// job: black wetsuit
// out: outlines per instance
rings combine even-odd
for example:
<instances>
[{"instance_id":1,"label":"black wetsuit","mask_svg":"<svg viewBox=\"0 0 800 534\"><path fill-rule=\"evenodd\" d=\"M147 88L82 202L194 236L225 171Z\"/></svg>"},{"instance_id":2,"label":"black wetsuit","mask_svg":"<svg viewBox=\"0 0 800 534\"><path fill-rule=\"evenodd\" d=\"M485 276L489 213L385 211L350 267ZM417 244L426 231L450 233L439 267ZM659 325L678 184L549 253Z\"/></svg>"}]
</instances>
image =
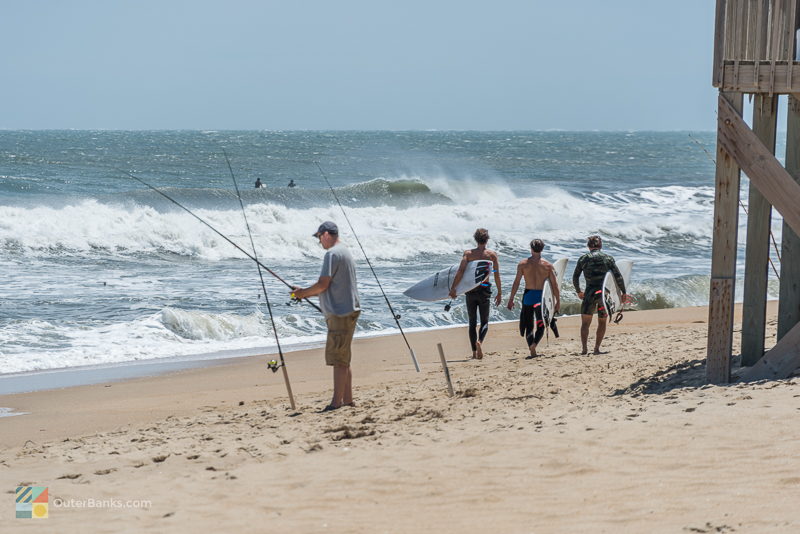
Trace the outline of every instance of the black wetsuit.
<instances>
[{"instance_id":1,"label":"black wetsuit","mask_svg":"<svg viewBox=\"0 0 800 534\"><path fill-rule=\"evenodd\" d=\"M519 327L521 336L525 337L529 347L540 342L545 332L545 326L543 318L541 302L542 298L542 290L525 289L523 296Z\"/></svg>"},{"instance_id":2,"label":"black wetsuit","mask_svg":"<svg viewBox=\"0 0 800 534\"><path fill-rule=\"evenodd\" d=\"M477 340L482 343L488 331L490 304L492 289L491 283L485 282L475 288L465 293L469 324L468 333L473 352L477 350ZM476 332L478 311L480 315L480 330Z\"/></svg>"},{"instance_id":3,"label":"black wetsuit","mask_svg":"<svg viewBox=\"0 0 800 534\"><path fill-rule=\"evenodd\" d=\"M622 294L626 293L624 280L617 266L613 257L600 251L598 248L582 255L579 259L573 274L573 283L576 291L580 293L580 276L582 272L586 282L586 287L580 313L587 315L592 315L597 311L599 317L603 318L607 316L602 297L603 282L607 272L611 271Z\"/></svg>"}]
</instances>

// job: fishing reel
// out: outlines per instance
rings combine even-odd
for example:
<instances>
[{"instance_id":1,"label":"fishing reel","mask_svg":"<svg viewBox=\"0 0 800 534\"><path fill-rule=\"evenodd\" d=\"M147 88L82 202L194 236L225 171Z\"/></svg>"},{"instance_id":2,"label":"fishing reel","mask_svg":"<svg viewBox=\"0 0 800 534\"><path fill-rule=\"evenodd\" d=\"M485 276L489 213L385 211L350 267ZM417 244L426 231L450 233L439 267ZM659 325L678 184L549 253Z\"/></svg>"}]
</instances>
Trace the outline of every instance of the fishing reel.
<instances>
[{"instance_id":1,"label":"fishing reel","mask_svg":"<svg viewBox=\"0 0 800 534\"><path fill-rule=\"evenodd\" d=\"M452 298L444 307L444 311L447 312L448 312L451 310Z\"/></svg>"},{"instance_id":2,"label":"fishing reel","mask_svg":"<svg viewBox=\"0 0 800 534\"><path fill-rule=\"evenodd\" d=\"M290 301L286 304L289 306L295 305L301 303L303 299L296 297L294 293L291 293L290 297Z\"/></svg>"},{"instance_id":3,"label":"fishing reel","mask_svg":"<svg viewBox=\"0 0 800 534\"><path fill-rule=\"evenodd\" d=\"M273 359L267 362L267 367L274 373L278 371L281 366L277 361Z\"/></svg>"}]
</instances>

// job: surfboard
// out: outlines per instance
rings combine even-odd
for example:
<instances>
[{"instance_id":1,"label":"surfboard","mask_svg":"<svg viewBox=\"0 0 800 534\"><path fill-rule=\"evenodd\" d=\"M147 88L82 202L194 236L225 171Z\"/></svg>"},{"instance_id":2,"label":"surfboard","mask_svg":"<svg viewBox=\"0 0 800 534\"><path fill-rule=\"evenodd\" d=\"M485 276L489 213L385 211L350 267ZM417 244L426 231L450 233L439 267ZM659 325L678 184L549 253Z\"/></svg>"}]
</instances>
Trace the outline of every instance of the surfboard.
<instances>
[{"instance_id":1,"label":"surfboard","mask_svg":"<svg viewBox=\"0 0 800 534\"><path fill-rule=\"evenodd\" d=\"M428 277L404 291L404 295L416 300L432 302L449 298L449 292L460 264L455 264ZM460 295L476 287L487 279L492 271L492 262L488 260L477 260L467 263L464 274L456 288L456 294Z\"/></svg>"},{"instance_id":2,"label":"surfboard","mask_svg":"<svg viewBox=\"0 0 800 534\"><path fill-rule=\"evenodd\" d=\"M542 293L542 314L545 325L550 326L552 320L555 315L555 298L553 289L549 277L544 283ZM554 262L555 277L559 288L561 287L563 278L568 262L568 258L560 258Z\"/></svg>"},{"instance_id":3,"label":"surfboard","mask_svg":"<svg viewBox=\"0 0 800 534\"><path fill-rule=\"evenodd\" d=\"M610 271L606 273L603 284L603 300L608 316L614 321L614 315L622 311L623 305L622 299L623 295L612 272ZM627 290L629 290L630 278L633 265L633 262L628 260L617 261L617 266L623 278Z\"/></svg>"}]
</instances>

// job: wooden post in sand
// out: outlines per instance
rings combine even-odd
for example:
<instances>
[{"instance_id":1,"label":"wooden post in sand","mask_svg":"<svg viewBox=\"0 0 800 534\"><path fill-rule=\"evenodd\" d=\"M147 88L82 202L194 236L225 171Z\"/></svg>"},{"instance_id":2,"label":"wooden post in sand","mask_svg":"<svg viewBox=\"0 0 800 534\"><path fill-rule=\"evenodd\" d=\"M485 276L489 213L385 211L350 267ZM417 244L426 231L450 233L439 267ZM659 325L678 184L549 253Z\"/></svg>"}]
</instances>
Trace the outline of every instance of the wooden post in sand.
<instances>
[{"instance_id":1,"label":"wooden post in sand","mask_svg":"<svg viewBox=\"0 0 800 534\"><path fill-rule=\"evenodd\" d=\"M707 379L710 383L722 384L730 382L730 361L732 349L733 315L739 205L740 169L734 158L725 150L718 137L713 237L709 307L708 339L707 352ZM719 97L720 107L724 101L741 115L744 96L740 93L721 93ZM723 128L723 117L718 117L719 129Z\"/></svg>"},{"instance_id":2,"label":"wooden post in sand","mask_svg":"<svg viewBox=\"0 0 800 534\"><path fill-rule=\"evenodd\" d=\"M793 328L800 323L800 237L785 221L782 230L781 278L779 298L778 327L777 338L782 339ZM788 100L786 155L786 169L793 177L800 184L800 95L789 95Z\"/></svg>"},{"instance_id":3,"label":"wooden post in sand","mask_svg":"<svg viewBox=\"0 0 800 534\"><path fill-rule=\"evenodd\" d=\"M445 376L448 388L449 396L452 397L455 395L449 371L444 353L443 348L441 343L437 343L437 347L439 352L441 362Z\"/></svg>"},{"instance_id":4,"label":"wooden post in sand","mask_svg":"<svg viewBox=\"0 0 800 534\"><path fill-rule=\"evenodd\" d=\"M747 238L742 320L742 366L752 366L763 356L765 345L767 286L769 275L771 212L773 208L751 180L749 188L749 196L747 214ZM753 108L753 131L767 148L774 153L777 121L777 107L778 97L759 93L754 99Z\"/></svg>"}]
</instances>

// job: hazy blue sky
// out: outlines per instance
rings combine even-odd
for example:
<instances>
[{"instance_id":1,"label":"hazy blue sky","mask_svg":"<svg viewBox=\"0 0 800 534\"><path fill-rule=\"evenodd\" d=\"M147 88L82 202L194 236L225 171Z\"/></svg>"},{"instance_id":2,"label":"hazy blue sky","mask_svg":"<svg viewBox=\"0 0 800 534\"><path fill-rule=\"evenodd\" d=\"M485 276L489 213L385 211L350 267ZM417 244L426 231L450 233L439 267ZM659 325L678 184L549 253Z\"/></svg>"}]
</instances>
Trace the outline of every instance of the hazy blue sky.
<instances>
[{"instance_id":1,"label":"hazy blue sky","mask_svg":"<svg viewBox=\"0 0 800 534\"><path fill-rule=\"evenodd\" d=\"M203 129L424 129L715 130L716 90L710 86L715 2L711 0L560 0L481 0L319 0L121 1L113 0L0 0L0 128Z\"/></svg>"}]
</instances>

